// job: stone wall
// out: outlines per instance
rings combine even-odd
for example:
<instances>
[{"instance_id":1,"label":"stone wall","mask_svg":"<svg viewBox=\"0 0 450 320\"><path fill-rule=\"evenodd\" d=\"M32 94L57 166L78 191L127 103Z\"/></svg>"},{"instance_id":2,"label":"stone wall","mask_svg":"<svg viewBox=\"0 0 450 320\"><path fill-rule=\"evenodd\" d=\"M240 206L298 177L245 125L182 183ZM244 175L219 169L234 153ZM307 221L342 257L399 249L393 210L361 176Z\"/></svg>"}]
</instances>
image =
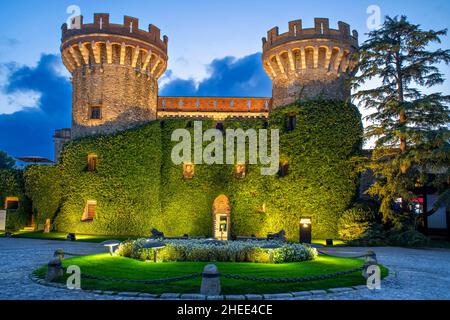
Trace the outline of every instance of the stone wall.
<instances>
[{"instance_id":1,"label":"stone wall","mask_svg":"<svg viewBox=\"0 0 450 320\"><path fill-rule=\"evenodd\" d=\"M290 104L299 100L313 99L322 96L322 98L345 101L350 95L350 90L345 81L355 72L356 61L351 56L358 48L358 32L350 33L350 26L342 22L338 22L338 29L330 29L328 19L316 18L314 28L304 29L301 20L291 21L287 32L280 35L277 27L269 30L267 38L263 38L263 65L266 72L273 81L273 107L278 107Z\"/></svg>"},{"instance_id":2,"label":"stone wall","mask_svg":"<svg viewBox=\"0 0 450 320\"><path fill-rule=\"evenodd\" d=\"M78 68L73 75L73 121L72 136L77 137L99 134L107 134L134 127L147 122L156 118L158 86L156 79L144 77L137 73L131 67L118 65L105 65L101 72L99 67L89 68ZM92 106L101 108L101 119L91 119L91 110Z\"/></svg>"},{"instance_id":3,"label":"stone wall","mask_svg":"<svg viewBox=\"0 0 450 320\"><path fill-rule=\"evenodd\" d=\"M140 30L138 19L125 16L123 24L111 24L107 14L95 14L94 23L85 25L82 18L80 28L76 29L69 28L65 23L62 28L62 40L61 51L64 64L72 75L73 93L73 123L72 138L101 134L108 134L131 128L155 119L157 115L158 80L166 70L168 58L167 54L168 40L166 36L160 39L160 29L150 24L148 31ZM94 117L93 109L97 110Z\"/></svg>"}]
</instances>

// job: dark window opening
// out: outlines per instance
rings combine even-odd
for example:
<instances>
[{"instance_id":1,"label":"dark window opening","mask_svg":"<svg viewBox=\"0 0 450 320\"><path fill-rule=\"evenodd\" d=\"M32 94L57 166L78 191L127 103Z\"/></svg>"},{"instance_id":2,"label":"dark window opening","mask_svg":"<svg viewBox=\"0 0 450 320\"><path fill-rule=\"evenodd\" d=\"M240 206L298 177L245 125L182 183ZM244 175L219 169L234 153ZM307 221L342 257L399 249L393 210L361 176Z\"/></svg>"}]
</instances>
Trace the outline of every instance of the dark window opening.
<instances>
[{"instance_id":1,"label":"dark window opening","mask_svg":"<svg viewBox=\"0 0 450 320\"><path fill-rule=\"evenodd\" d=\"M288 175L289 171L289 163L286 161L280 164L279 177L286 177Z\"/></svg>"},{"instance_id":2,"label":"dark window opening","mask_svg":"<svg viewBox=\"0 0 450 320\"><path fill-rule=\"evenodd\" d=\"M186 124L186 129L192 128L193 126L193 125L192 121L188 121Z\"/></svg>"},{"instance_id":3,"label":"dark window opening","mask_svg":"<svg viewBox=\"0 0 450 320\"><path fill-rule=\"evenodd\" d=\"M220 132L224 133L224 127L223 123L217 123L216 125L216 129L222 131Z\"/></svg>"},{"instance_id":4,"label":"dark window opening","mask_svg":"<svg viewBox=\"0 0 450 320\"><path fill-rule=\"evenodd\" d=\"M164 128L165 125L165 121L161 121L160 124L160 128Z\"/></svg>"},{"instance_id":5,"label":"dark window opening","mask_svg":"<svg viewBox=\"0 0 450 320\"><path fill-rule=\"evenodd\" d=\"M289 132L294 131L296 127L296 115L289 115L286 122L286 131Z\"/></svg>"},{"instance_id":6,"label":"dark window opening","mask_svg":"<svg viewBox=\"0 0 450 320\"><path fill-rule=\"evenodd\" d=\"M93 106L95 107L91 107L90 118L93 120L97 120L101 119L102 115L101 111L101 107L97 106Z\"/></svg>"},{"instance_id":7,"label":"dark window opening","mask_svg":"<svg viewBox=\"0 0 450 320\"><path fill-rule=\"evenodd\" d=\"M5 209L8 210L17 210L19 207L19 199L16 197L7 197L5 200Z\"/></svg>"}]
</instances>

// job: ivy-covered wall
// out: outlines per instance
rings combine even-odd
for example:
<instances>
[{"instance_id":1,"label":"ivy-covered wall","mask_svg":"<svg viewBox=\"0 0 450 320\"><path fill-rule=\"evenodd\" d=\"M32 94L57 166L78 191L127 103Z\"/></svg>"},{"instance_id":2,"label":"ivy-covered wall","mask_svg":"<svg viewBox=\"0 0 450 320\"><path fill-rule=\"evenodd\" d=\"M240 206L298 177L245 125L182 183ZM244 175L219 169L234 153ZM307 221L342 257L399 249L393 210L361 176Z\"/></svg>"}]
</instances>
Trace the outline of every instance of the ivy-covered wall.
<instances>
[{"instance_id":1,"label":"ivy-covered wall","mask_svg":"<svg viewBox=\"0 0 450 320\"><path fill-rule=\"evenodd\" d=\"M186 234L193 236L210 236L212 232L212 206L215 198L222 194L228 195L232 206L231 221L232 236L265 236L269 233L285 230L289 239L299 240L300 217L313 217L313 238L336 237L338 217L351 205L356 193L357 179L350 158L360 151L362 140L362 128L361 117L356 107L347 103L328 101L309 101L274 110L266 124L264 120L238 120L224 122L224 128L257 128L280 129L280 145L281 161L289 161L289 173L286 177L272 176L262 176L258 165L248 166L246 178L240 179L235 177L233 165L196 165L194 179L184 180L182 165L174 165L171 160L171 151L176 142L171 142L171 133L178 128L191 128L191 120L172 120L156 121L135 129L114 135L73 141L66 146L57 169L61 176L61 205L55 224L57 230L67 232L120 235L149 235L150 228L157 228L169 236L179 236ZM97 200L97 210L95 218L92 222L80 222L88 200ZM97 172L87 172L87 156L92 153L98 156ZM296 130L286 132L286 117L296 114ZM57 201L52 202L48 210L36 204L38 211L54 212ZM203 131L215 127L215 121L203 121Z\"/></svg>"},{"instance_id":2,"label":"ivy-covered wall","mask_svg":"<svg viewBox=\"0 0 450 320\"><path fill-rule=\"evenodd\" d=\"M38 226L43 226L48 218L49 218L52 222L59 211L62 201L62 174L60 166L51 166L33 165L26 168L24 175L26 195L28 196L31 201L32 205L35 222Z\"/></svg>"},{"instance_id":3,"label":"ivy-covered wall","mask_svg":"<svg viewBox=\"0 0 450 320\"><path fill-rule=\"evenodd\" d=\"M7 210L6 229L13 231L18 230L26 226L30 221L32 212L29 200L25 194L25 192L23 172L19 170L0 170L0 194L1 208L3 209L7 197L17 197L19 200L19 205L17 210Z\"/></svg>"}]
</instances>

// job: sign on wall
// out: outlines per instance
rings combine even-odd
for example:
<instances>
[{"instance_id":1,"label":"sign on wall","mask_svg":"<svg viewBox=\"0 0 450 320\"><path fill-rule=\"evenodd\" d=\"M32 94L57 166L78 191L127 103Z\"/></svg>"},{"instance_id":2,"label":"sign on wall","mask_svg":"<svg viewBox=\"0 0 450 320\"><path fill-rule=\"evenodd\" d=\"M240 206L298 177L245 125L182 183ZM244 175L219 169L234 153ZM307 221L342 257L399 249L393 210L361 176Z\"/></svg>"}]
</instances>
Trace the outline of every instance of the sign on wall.
<instances>
[{"instance_id":1,"label":"sign on wall","mask_svg":"<svg viewBox=\"0 0 450 320\"><path fill-rule=\"evenodd\" d=\"M0 210L0 231L5 231L6 227L6 210Z\"/></svg>"}]
</instances>

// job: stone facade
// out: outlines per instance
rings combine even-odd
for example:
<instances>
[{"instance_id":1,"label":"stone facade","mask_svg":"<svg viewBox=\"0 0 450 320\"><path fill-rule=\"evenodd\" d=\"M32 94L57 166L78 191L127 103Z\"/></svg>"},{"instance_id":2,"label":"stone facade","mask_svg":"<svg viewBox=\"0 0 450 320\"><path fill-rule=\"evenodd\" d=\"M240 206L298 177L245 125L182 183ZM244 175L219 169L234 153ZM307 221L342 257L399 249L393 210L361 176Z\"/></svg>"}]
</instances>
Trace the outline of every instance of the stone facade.
<instances>
[{"instance_id":1,"label":"stone facade","mask_svg":"<svg viewBox=\"0 0 450 320\"><path fill-rule=\"evenodd\" d=\"M139 30L139 19L125 16L123 24L110 24L108 14L95 14L93 24L83 24L83 18L79 29L71 29L65 23L62 28L62 42L61 51L64 64L72 75L73 91L73 111L72 138L98 134L107 134L130 128L157 118L157 110L158 80L167 68L167 58L168 37L160 38L160 30L154 26L150 25L148 31Z\"/></svg>"},{"instance_id":2,"label":"stone facade","mask_svg":"<svg viewBox=\"0 0 450 320\"><path fill-rule=\"evenodd\" d=\"M340 100L346 100L350 95L350 89L345 82L355 70L355 63L350 56L358 49L358 34L355 30L350 35L350 26L342 22L338 23L338 30L329 29L329 19L316 18L314 28L303 29L301 20L289 21L289 31L283 34L279 34L278 26L268 32L267 38L263 38L263 67L273 82L273 107L280 107L294 102L301 99L309 99L321 96L325 98Z\"/></svg>"}]
</instances>

